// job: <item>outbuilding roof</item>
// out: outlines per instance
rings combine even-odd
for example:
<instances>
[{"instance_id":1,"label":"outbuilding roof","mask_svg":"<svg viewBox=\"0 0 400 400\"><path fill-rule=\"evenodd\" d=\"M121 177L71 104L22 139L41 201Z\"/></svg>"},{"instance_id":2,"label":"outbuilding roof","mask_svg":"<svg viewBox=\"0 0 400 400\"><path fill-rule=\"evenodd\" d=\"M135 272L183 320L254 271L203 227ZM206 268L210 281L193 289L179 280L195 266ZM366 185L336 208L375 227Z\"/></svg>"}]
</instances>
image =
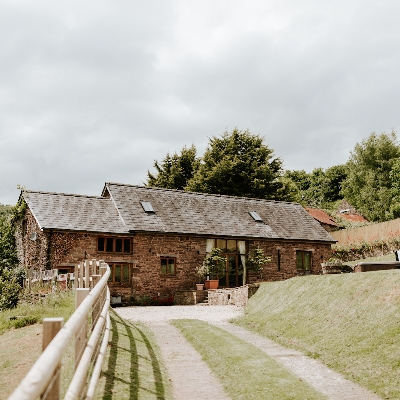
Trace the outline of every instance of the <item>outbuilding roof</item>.
<instances>
[{"instance_id":1,"label":"outbuilding roof","mask_svg":"<svg viewBox=\"0 0 400 400\"><path fill-rule=\"evenodd\" d=\"M321 223L336 227L338 226L335 220L323 210L309 207L305 207L306 211L315 219Z\"/></svg>"},{"instance_id":2,"label":"outbuilding roof","mask_svg":"<svg viewBox=\"0 0 400 400\"><path fill-rule=\"evenodd\" d=\"M181 233L233 237L283 239L332 242L336 241L307 212L300 204L294 203L198 193L113 183L106 183L102 195L108 197L113 201L129 231L136 232ZM152 204L153 212L146 211L143 206L143 202ZM256 212L262 221L257 221L251 216L250 212Z\"/></svg>"},{"instance_id":3,"label":"outbuilding roof","mask_svg":"<svg viewBox=\"0 0 400 400\"><path fill-rule=\"evenodd\" d=\"M22 193L24 199L41 229L49 229L96 232L107 233L129 233L127 228L118 213L113 202L109 199L102 197L89 196L24 190Z\"/></svg>"}]
</instances>

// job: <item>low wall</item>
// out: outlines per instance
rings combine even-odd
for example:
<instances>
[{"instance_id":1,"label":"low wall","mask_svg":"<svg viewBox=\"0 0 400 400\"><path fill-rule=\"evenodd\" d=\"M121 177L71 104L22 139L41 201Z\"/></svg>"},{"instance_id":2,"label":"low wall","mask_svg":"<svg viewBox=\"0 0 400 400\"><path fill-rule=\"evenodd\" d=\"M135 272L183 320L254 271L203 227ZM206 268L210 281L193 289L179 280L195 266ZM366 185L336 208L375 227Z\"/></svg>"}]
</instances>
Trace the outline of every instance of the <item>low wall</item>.
<instances>
[{"instance_id":1,"label":"low wall","mask_svg":"<svg viewBox=\"0 0 400 400\"><path fill-rule=\"evenodd\" d=\"M194 305L203 301L205 297L205 291L203 290L188 290L184 291L175 291L174 296L174 304L179 305Z\"/></svg>"},{"instance_id":2,"label":"low wall","mask_svg":"<svg viewBox=\"0 0 400 400\"><path fill-rule=\"evenodd\" d=\"M235 305L240 307L244 307L247 303L249 298L258 290L259 285L255 284L233 288L229 288L209 290L208 293L208 305Z\"/></svg>"}]
</instances>

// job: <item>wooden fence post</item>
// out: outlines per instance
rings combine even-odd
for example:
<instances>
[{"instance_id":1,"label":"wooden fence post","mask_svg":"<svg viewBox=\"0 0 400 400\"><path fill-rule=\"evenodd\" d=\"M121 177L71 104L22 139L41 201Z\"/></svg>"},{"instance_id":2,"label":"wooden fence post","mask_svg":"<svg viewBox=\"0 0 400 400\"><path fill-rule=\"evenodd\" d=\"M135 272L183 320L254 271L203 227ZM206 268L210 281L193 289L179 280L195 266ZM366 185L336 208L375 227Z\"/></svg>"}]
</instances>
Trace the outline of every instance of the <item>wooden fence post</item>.
<instances>
[{"instance_id":1,"label":"wooden fence post","mask_svg":"<svg viewBox=\"0 0 400 400\"><path fill-rule=\"evenodd\" d=\"M84 279L85 281L85 288L90 288L90 265L89 260L85 260L84 266L85 272L84 271L85 275Z\"/></svg>"},{"instance_id":2,"label":"wooden fence post","mask_svg":"<svg viewBox=\"0 0 400 400\"><path fill-rule=\"evenodd\" d=\"M79 288L84 288L84 279L83 275L84 271L84 264L82 263L83 264L79 264Z\"/></svg>"},{"instance_id":3,"label":"wooden fence post","mask_svg":"<svg viewBox=\"0 0 400 400\"><path fill-rule=\"evenodd\" d=\"M81 328L77 333L75 337L75 370L79 363L81 357L83 353L84 348L86 344L87 336L87 320ZM79 306L87 296L91 290L88 288L80 288L76 290L76 308L80 307Z\"/></svg>"},{"instance_id":4,"label":"wooden fence post","mask_svg":"<svg viewBox=\"0 0 400 400\"><path fill-rule=\"evenodd\" d=\"M42 350L43 352L63 326L64 318L43 318L43 333ZM54 376L45 394L45 400L56 400L60 399L60 375L61 363L60 363L54 373Z\"/></svg>"}]
</instances>

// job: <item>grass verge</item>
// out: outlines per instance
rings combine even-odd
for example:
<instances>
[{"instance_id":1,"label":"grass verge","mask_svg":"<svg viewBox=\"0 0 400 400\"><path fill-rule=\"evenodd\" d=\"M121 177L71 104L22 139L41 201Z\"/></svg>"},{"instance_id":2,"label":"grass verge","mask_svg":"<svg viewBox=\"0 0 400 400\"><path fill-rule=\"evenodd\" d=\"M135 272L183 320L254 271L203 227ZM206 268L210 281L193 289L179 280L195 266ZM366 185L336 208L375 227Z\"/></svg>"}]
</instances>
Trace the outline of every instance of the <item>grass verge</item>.
<instances>
[{"instance_id":1,"label":"grass verge","mask_svg":"<svg viewBox=\"0 0 400 400\"><path fill-rule=\"evenodd\" d=\"M264 283L250 300L246 308L244 316L236 319L235 323L274 340L285 346L294 348L321 360L324 364L341 373L346 377L388 399L400 398L400 348L398 344L400 337L400 270L392 270L363 273L300 277L281 282Z\"/></svg>"},{"instance_id":2,"label":"grass verge","mask_svg":"<svg viewBox=\"0 0 400 400\"><path fill-rule=\"evenodd\" d=\"M204 360L223 385L226 392L232 399L260 399L264 398L279 399L324 399L325 397L290 373L274 360L252 345L219 328L198 320L176 320L172 323L180 329L185 337L201 355Z\"/></svg>"},{"instance_id":3,"label":"grass verge","mask_svg":"<svg viewBox=\"0 0 400 400\"><path fill-rule=\"evenodd\" d=\"M172 399L172 388L167 376L160 353L150 330L140 323L132 323L119 317L114 311L110 309L111 329L110 342L96 394L96 400L127 399Z\"/></svg>"}]
</instances>

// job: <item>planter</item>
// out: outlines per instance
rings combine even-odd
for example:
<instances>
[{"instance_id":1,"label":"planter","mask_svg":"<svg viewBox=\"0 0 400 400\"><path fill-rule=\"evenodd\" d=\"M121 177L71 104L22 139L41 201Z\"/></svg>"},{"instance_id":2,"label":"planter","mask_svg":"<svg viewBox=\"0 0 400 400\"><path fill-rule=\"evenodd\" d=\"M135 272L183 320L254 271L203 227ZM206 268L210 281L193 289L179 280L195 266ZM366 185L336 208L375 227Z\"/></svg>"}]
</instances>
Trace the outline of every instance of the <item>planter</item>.
<instances>
[{"instance_id":1,"label":"planter","mask_svg":"<svg viewBox=\"0 0 400 400\"><path fill-rule=\"evenodd\" d=\"M321 264L323 274L338 274L342 273L342 265L341 263L333 262L327 262Z\"/></svg>"},{"instance_id":2,"label":"planter","mask_svg":"<svg viewBox=\"0 0 400 400\"><path fill-rule=\"evenodd\" d=\"M196 284L196 290L200 291L204 290L204 284Z\"/></svg>"},{"instance_id":3,"label":"planter","mask_svg":"<svg viewBox=\"0 0 400 400\"><path fill-rule=\"evenodd\" d=\"M210 289L218 289L219 284L219 280L206 280L205 283L205 287L207 290Z\"/></svg>"},{"instance_id":4,"label":"planter","mask_svg":"<svg viewBox=\"0 0 400 400\"><path fill-rule=\"evenodd\" d=\"M121 304L122 302L122 300L121 296L111 296L111 304Z\"/></svg>"}]
</instances>

